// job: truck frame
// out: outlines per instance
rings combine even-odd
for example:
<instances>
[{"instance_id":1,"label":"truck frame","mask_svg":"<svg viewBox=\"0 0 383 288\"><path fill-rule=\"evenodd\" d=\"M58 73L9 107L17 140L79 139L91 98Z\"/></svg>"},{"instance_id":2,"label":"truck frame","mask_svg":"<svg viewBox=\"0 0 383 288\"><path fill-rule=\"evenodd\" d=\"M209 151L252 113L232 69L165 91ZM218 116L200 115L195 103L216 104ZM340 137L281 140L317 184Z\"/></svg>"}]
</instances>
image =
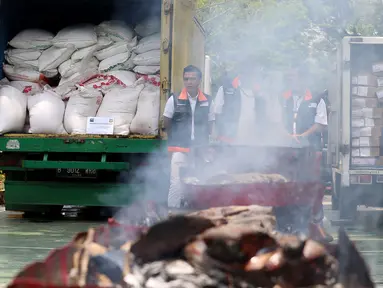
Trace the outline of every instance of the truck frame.
<instances>
[{"instance_id":1,"label":"truck frame","mask_svg":"<svg viewBox=\"0 0 383 288\"><path fill-rule=\"evenodd\" d=\"M352 220L356 217L358 205L364 205L374 207L383 207L383 167L378 165L370 166L358 166L352 165L351 158L352 143L351 118L351 114L352 106L351 102L352 84L351 78L356 71L357 62L363 62L365 58L377 61L383 58L383 38L379 37L345 37L340 44L337 50L337 61L333 71L332 80L329 91L329 98L331 105L329 117L329 141L328 164L332 166L332 205L334 210L339 209L341 219L348 220Z\"/></svg>"},{"instance_id":2,"label":"truck frame","mask_svg":"<svg viewBox=\"0 0 383 288\"><path fill-rule=\"evenodd\" d=\"M169 162L166 148L166 137L161 128L158 136L129 135L129 137L96 135L79 135L73 136L57 135L7 134L0 137L0 168L6 175L5 190L6 210L37 212L59 212L64 205L92 206L97 207L101 206L118 207L128 205L150 188L157 190L152 192L157 201L166 202L167 198ZM195 16L195 1L185 0L161 0L161 88L161 100L160 111L164 110L165 105L171 91L179 91L183 86L182 68L192 63L203 70L205 62L204 39L204 31ZM162 128L162 119L158 119ZM75 0L72 5L77 5Z\"/></svg>"}]
</instances>

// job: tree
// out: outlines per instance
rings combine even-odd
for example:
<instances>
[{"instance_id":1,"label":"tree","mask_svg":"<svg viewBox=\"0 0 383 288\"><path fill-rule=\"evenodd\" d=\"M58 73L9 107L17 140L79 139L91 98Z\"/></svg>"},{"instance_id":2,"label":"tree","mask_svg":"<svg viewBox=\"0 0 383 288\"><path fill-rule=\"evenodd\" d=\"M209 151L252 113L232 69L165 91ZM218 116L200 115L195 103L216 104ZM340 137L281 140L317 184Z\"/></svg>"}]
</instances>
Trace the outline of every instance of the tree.
<instances>
[{"instance_id":1,"label":"tree","mask_svg":"<svg viewBox=\"0 0 383 288\"><path fill-rule=\"evenodd\" d=\"M299 63L304 63L312 67L313 74L318 75L325 74L333 60L331 57L339 41L346 35L361 35L366 36L379 35L383 34L383 6L382 1L351 0L214 0L198 0L198 17L207 33L206 49L213 59L216 79L223 69L235 69L243 63L249 63L265 67L269 70L282 70L287 67Z\"/></svg>"}]
</instances>

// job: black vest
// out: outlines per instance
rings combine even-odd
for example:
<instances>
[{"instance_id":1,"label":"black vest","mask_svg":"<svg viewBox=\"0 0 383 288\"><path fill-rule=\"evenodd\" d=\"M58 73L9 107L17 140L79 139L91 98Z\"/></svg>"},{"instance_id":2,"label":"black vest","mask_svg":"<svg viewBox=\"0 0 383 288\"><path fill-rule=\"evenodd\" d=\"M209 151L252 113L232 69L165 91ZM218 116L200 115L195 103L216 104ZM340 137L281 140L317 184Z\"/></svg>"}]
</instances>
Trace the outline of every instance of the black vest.
<instances>
[{"instance_id":1,"label":"black vest","mask_svg":"<svg viewBox=\"0 0 383 288\"><path fill-rule=\"evenodd\" d=\"M315 118L318 105L322 98L323 97L314 97L310 99L303 99L297 112L296 125L296 133L301 134L305 132L312 127L315 123ZM282 100L282 105L284 117L283 117L285 128L289 133L293 134L294 116L294 101L292 96L287 98L283 97ZM310 145L317 149L321 149L321 138L322 136L320 132L316 132L308 137Z\"/></svg>"},{"instance_id":2,"label":"black vest","mask_svg":"<svg viewBox=\"0 0 383 288\"><path fill-rule=\"evenodd\" d=\"M231 82L228 82L223 84L224 102L222 112L216 122L217 131L219 136L224 138L233 139L237 136L238 124L241 111L241 92L239 88L234 88Z\"/></svg>"},{"instance_id":3,"label":"black vest","mask_svg":"<svg viewBox=\"0 0 383 288\"><path fill-rule=\"evenodd\" d=\"M174 112L172 122L171 131L168 132L168 146L171 147L190 148L192 145L191 135L192 129L192 111L189 99L179 99L180 93L173 96L174 102ZM193 145L209 145L209 118L208 120L211 102L211 96L204 94L206 101L201 101L197 99L194 115L194 138Z\"/></svg>"}]
</instances>

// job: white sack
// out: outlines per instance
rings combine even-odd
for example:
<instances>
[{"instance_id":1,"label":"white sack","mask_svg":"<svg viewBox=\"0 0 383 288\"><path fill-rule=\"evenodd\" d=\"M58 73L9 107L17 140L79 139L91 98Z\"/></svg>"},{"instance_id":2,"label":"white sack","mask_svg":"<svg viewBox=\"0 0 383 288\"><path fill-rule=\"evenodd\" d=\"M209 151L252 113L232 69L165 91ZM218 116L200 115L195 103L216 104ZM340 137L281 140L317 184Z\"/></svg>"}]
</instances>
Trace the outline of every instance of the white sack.
<instances>
[{"instance_id":1,"label":"white sack","mask_svg":"<svg viewBox=\"0 0 383 288\"><path fill-rule=\"evenodd\" d=\"M39 72L31 69L25 68L19 68L11 65L5 64L3 66L4 73L6 77L10 80L18 81L39 82L44 76Z\"/></svg>"},{"instance_id":2,"label":"white sack","mask_svg":"<svg viewBox=\"0 0 383 288\"><path fill-rule=\"evenodd\" d=\"M52 41L54 37L55 36L51 33L47 31L36 29L29 29L19 32L9 43L9 45L15 48L24 49L41 49L43 50L48 48L52 46Z\"/></svg>"},{"instance_id":3,"label":"white sack","mask_svg":"<svg viewBox=\"0 0 383 288\"><path fill-rule=\"evenodd\" d=\"M93 56L95 52L108 47L112 45L113 41L108 38L104 37L99 37L96 44L89 47L83 48L78 50L72 54L71 59L74 61L79 61L87 57Z\"/></svg>"},{"instance_id":4,"label":"white sack","mask_svg":"<svg viewBox=\"0 0 383 288\"><path fill-rule=\"evenodd\" d=\"M151 17L149 18L148 18L144 21L138 24L135 28L136 33L142 37L146 37L153 34L157 33L161 31L161 19L158 17Z\"/></svg>"},{"instance_id":5,"label":"white sack","mask_svg":"<svg viewBox=\"0 0 383 288\"><path fill-rule=\"evenodd\" d=\"M131 50L136 47L138 43L138 39L137 36L135 37L130 41L127 42L127 45L130 50Z\"/></svg>"},{"instance_id":6,"label":"white sack","mask_svg":"<svg viewBox=\"0 0 383 288\"><path fill-rule=\"evenodd\" d=\"M9 49L5 51L5 55L6 55L11 59L17 61L25 61L36 60L41 56L42 52L43 51L31 49Z\"/></svg>"},{"instance_id":7,"label":"white sack","mask_svg":"<svg viewBox=\"0 0 383 288\"><path fill-rule=\"evenodd\" d=\"M46 134L67 134L63 126L63 120L65 108L65 105L60 96L48 88L44 88L42 92L28 97L28 108L30 119L30 126L29 133L39 134L37 133Z\"/></svg>"},{"instance_id":8,"label":"white sack","mask_svg":"<svg viewBox=\"0 0 383 288\"><path fill-rule=\"evenodd\" d=\"M117 76L106 74L98 74L93 77L81 85L87 88L91 88L100 91L104 94L108 93L112 90L118 88L116 89L121 89L125 88L129 85L136 83L135 74L133 80L131 75L121 75L116 74ZM124 84L123 81L128 82L132 81L131 82L131 83ZM122 80L118 79L122 77ZM116 77L118 76L119 78Z\"/></svg>"},{"instance_id":9,"label":"white sack","mask_svg":"<svg viewBox=\"0 0 383 288\"><path fill-rule=\"evenodd\" d=\"M72 45L67 46L69 47L63 48L52 47L44 51L39 59L39 71L45 71L50 69L54 69L64 62L69 59L74 52L76 48Z\"/></svg>"},{"instance_id":10,"label":"white sack","mask_svg":"<svg viewBox=\"0 0 383 288\"><path fill-rule=\"evenodd\" d=\"M108 21L102 22L96 29L99 37L100 36L105 36L116 42L125 41L131 41L134 37L134 31L122 21L114 20L110 21Z\"/></svg>"},{"instance_id":11,"label":"white sack","mask_svg":"<svg viewBox=\"0 0 383 288\"><path fill-rule=\"evenodd\" d=\"M53 40L53 44L55 47L62 48L68 47L68 45L73 45L77 49L79 49L91 46L97 43L97 35L95 31L95 26L86 24L84 25L79 25L67 27L58 32L57 36Z\"/></svg>"},{"instance_id":12,"label":"white sack","mask_svg":"<svg viewBox=\"0 0 383 288\"><path fill-rule=\"evenodd\" d=\"M4 78L0 80L0 86L7 85L8 85L12 82L10 81L9 81L5 76Z\"/></svg>"},{"instance_id":13,"label":"white sack","mask_svg":"<svg viewBox=\"0 0 383 288\"><path fill-rule=\"evenodd\" d=\"M130 133L136 134L149 135L158 135L159 122L160 100L160 88L150 84L145 84L145 88L141 92L139 96L136 115L132 121L130 128Z\"/></svg>"},{"instance_id":14,"label":"white sack","mask_svg":"<svg viewBox=\"0 0 383 288\"><path fill-rule=\"evenodd\" d=\"M102 103L97 113L97 117L109 117L114 118L115 123L114 128L114 135L129 135L129 128L132 121L136 112L138 98L140 93L144 87L144 85L140 85L133 85L129 87L122 89L114 89L105 95Z\"/></svg>"},{"instance_id":15,"label":"white sack","mask_svg":"<svg viewBox=\"0 0 383 288\"><path fill-rule=\"evenodd\" d=\"M138 66L134 67L133 71L139 74L150 75L158 73L160 70L160 66Z\"/></svg>"},{"instance_id":16,"label":"white sack","mask_svg":"<svg viewBox=\"0 0 383 288\"><path fill-rule=\"evenodd\" d=\"M138 66L156 66L160 65L160 57L161 53L160 50L152 50L154 51L149 51L142 54L137 55L133 60L133 63Z\"/></svg>"},{"instance_id":17,"label":"white sack","mask_svg":"<svg viewBox=\"0 0 383 288\"><path fill-rule=\"evenodd\" d=\"M27 95L33 95L37 93L40 93L43 89L42 85L41 85L38 83L29 82L23 81L12 81L8 84L11 86L15 88L21 92Z\"/></svg>"},{"instance_id":18,"label":"white sack","mask_svg":"<svg viewBox=\"0 0 383 288\"><path fill-rule=\"evenodd\" d=\"M95 57L93 57L88 60L87 58L86 58L81 61L76 62L71 59L70 59L66 61L60 65L58 70L61 76L65 78L67 78L71 76L76 73L80 73L87 68L98 68L99 62Z\"/></svg>"},{"instance_id":19,"label":"white sack","mask_svg":"<svg viewBox=\"0 0 383 288\"><path fill-rule=\"evenodd\" d=\"M118 54L104 60L100 62L99 67L99 71L101 72L108 71L114 67L125 62L129 60L130 52L126 52L124 53Z\"/></svg>"},{"instance_id":20,"label":"white sack","mask_svg":"<svg viewBox=\"0 0 383 288\"><path fill-rule=\"evenodd\" d=\"M133 50L136 54L140 54L153 50L159 50L161 47L161 42L160 33L157 33L152 35L141 39L138 44Z\"/></svg>"},{"instance_id":21,"label":"white sack","mask_svg":"<svg viewBox=\"0 0 383 288\"><path fill-rule=\"evenodd\" d=\"M45 77L49 79L52 78L56 77L57 76L59 72L58 73L58 69L50 69L46 71L43 71L41 72Z\"/></svg>"},{"instance_id":22,"label":"white sack","mask_svg":"<svg viewBox=\"0 0 383 288\"><path fill-rule=\"evenodd\" d=\"M133 70L133 69L135 66L133 62L133 58L138 54L132 53L128 60L124 62L109 68L110 69L105 70L104 73L112 71L127 70Z\"/></svg>"},{"instance_id":23,"label":"white sack","mask_svg":"<svg viewBox=\"0 0 383 288\"><path fill-rule=\"evenodd\" d=\"M0 135L5 133L12 132L22 132L24 127L26 117L27 107L27 96L15 88L10 86L2 86L0 89Z\"/></svg>"},{"instance_id":24,"label":"white sack","mask_svg":"<svg viewBox=\"0 0 383 288\"><path fill-rule=\"evenodd\" d=\"M5 55L5 60L10 64L17 67L23 68L27 68L31 69L36 70L38 71L39 65L39 61L37 60L27 60L29 61L24 60L20 60L15 58L11 58L7 55Z\"/></svg>"},{"instance_id":25,"label":"white sack","mask_svg":"<svg viewBox=\"0 0 383 288\"><path fill-rule=\"evenodd\" d=\"M136 81L137 79L135 73L134 73L130 71L112 71L107 73L107 75L109 75L113 76L123 83L123 85L129 86L133 85Z\"/></svg>"},{"instance_id":26,"label":"white sack","mask_svg":"<svg viewBox=\"0 0 383 288\"><path fill-rule=\"evenodd\" d=\"M62 99L66 99L69 97L65 96L70 92L76 89L76 85L80 84L87 81L87 80L91 78L95 75L98 74L97 68L89 67L91 68L87 68L80 73L76 73L71 76L68 78L62 78L59 84L60 85L53 90L58 94L61 95Z\"/></svg>"},{"instance_id":27,"label":"white sack","mask_svg":"<svg viewBox=\"0 0 383 288\"><path fill-rule=\"evenodd\" d=\"M47 79L55 77L58 73L57 69L51 69L43 72L39 72L33 69L11 66L13 65L4 64L3 67L4 73L5 75L9 80L18 81L36 82L47 81Z\"/></svg>"},{"instance_id":28,"label":"white sack","mask_svg":"<svg viewBox=\"0 0 383 288\"><path fill-rule=\"evenodd\" d=\"M78 87L78 90L72 92L66 106L66 109L64 119L64 124L66 131L70 134L86 134L87 118L90 117L95 117L98 110L102 102L103 97L101 92L94 89L89 89L82 87Z\"/></svg>"},{"instance_id":29,"label":"white sack","mask_svg":"<svg viewBox=\"0 0 383 288\"><path fill-rule=\"evenodd\" d=\"M130 51L126 42L118 42L113 45L99 51L98 51L95 53L94 54L97 59L101 61L111 57L122 53L126 53Z\"/></svg>"}]
</instances>

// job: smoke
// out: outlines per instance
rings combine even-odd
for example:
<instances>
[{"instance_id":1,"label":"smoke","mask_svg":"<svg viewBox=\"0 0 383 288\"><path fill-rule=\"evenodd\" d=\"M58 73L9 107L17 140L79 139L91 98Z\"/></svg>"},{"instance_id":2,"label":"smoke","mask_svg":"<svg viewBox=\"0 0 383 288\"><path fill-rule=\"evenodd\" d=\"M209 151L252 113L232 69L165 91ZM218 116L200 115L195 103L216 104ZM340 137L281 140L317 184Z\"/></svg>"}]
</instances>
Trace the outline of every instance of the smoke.
<instances>
[{"instance_id":1,"label":"smoke","mask_svg":"<svg viewBox=\"0 0 383 288\"><path fill-rule=\"evenodd\" d=\"M258 146L291 148L306 146L305 142L299 143L284 133L281 105L279 101L280 96L289 86L284 77L286 71L292 67L305 65L311 67L317 65L326 65L321 58L315 58L314 48L321 42L326 40L318 26L309 21L307 14L309 8L300 0L278 1L242 1L224 1L224 5L203 10L201 15L201 21L207 32L207 49L220 70L224 67L237 73L244 69L244 62L247 66L261 68L256 71L252 70L250 77L252 81L256 80L261 87L261 93L254 97L251 85L243 85L243 89L251 96L242 98L247 102L242 103L243 110L239 126L239 136L236 144L238 148L234 154L229 148L226 152L220 154L216 163L206 170L202 170L208 175L223 173L254 172L288 172L288 168L299 168L282 159L281 153L274 149L259 149ZM136 208L128 207L118 212L116 217L126 219L136 219L148 214L147 206L140 204L151 202L166 206L169 183L170 160L165 153L154 153L141 157L146 166L134 166L129 175L121 175L125 183L132 184L139 183L138 190L134 193ZM326 88L322 83L318 83L315 73L308 73L304 84L311 87L315 84L314 92ZM240 191L233 188L233 196L225 195L230 204ZM198 170L199 166L191 160L190 165L195 167L194 171ZM106 204L108 199L102 199ZM256 111L263 116L256 115Z\"/></svg>"}]
</instances>

